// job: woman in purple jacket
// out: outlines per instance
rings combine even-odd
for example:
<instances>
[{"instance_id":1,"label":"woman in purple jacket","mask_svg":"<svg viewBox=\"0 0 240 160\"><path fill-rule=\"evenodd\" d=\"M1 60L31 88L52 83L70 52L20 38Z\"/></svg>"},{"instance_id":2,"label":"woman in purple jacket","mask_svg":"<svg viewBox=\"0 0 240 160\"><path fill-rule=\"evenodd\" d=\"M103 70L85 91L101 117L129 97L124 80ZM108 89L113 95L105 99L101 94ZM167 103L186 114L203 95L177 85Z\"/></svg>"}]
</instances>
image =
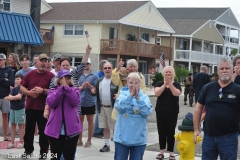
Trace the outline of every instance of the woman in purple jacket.
<instances>
[{"instance_id":1,"label":"woman in purple jacket","mask_svg":"<svg viewBox=\"0 0 240 160\"><path fill-rule=\"evenodd\" d=\"M77 87L73 87L73 82L71 77L71 73L67 70L63 69L58 72L56 80L57 88L52 90L49 90L48 95L46 102L50 107L50 115L45 129L45 133L48 137L50 143L52 160L59 160L62 153L66 160L74 160L74 157L79 134L82 130L82 128L78 114L78 105L80 102L79 95L80 91Z\"/></svg>"}]
</instances>

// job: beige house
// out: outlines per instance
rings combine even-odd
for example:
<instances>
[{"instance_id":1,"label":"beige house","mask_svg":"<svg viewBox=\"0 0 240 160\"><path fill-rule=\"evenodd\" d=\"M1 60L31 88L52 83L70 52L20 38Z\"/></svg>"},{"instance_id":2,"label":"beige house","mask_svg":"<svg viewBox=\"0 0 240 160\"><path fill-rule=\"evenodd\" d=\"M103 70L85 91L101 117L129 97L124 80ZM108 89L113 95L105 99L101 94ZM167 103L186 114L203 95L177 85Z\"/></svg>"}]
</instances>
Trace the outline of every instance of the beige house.
<instances>
[{"instance_id":1,"label":"beige house","mask_svg":"<svg viewBox=\"0 0 240 160\"><path fill-rule=\"evenodd\" d=\"M36 53L45 52L52 56L58 53L71 58L72 62L72 66L76 66L81 60L88 42L93 48L90 57L92 61L92 69L97 72L100 59L106 59L112 62L115 67L121 58L125 61L134 57L139 63L139 71L143 73L143 74L148 73L148 69L155 65L156 59L159 59L163 51L164 52L166 59L172 59L172 52L171 41L168 42L167 46L161 46L157 44L157 33L160 31L169 35L175 32L158 11L151 1L132 1L98 2L80 2L58 3L47 3L42 0L41 13L41 29L40 31L45 43L42 47L37 47L32 50ZM84 32L88 30L89 36L87 39ZM50 30L54 25L54 29Z\"/></svg>"},{"instance_id":2,"label":"beige house","mask_svg":"<svg viewBox=\"0 0 240 160\"><path fill-rule=\"evenodd\" d=\"M199 72L201 64L207 65L209 68L209 74L216 72L216 68L217 61L221 58L225 56L229 56L231 58L230 54L232 49L237 49L239 52L239 38L240 26L236 18L230 8L158 8L159 12L160 12L175 31L172 38L173 44L173 58L172 60L174 67L184 67L188 68L191 72ZM158 40L161 45L167 45L170 38L170 36L164 33L159 32L158 36ZM233 31L236 31L235 37L229 33Z\"/></svg>"}]
</instances>

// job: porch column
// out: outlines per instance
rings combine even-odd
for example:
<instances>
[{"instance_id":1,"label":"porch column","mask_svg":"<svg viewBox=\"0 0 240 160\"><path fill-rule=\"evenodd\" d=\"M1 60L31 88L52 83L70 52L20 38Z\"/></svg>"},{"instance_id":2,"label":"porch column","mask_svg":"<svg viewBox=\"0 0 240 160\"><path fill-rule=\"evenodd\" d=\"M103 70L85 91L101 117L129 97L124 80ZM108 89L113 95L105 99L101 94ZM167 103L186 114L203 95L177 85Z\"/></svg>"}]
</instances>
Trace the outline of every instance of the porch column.
<instances>
[{"instance_id":1,"label":"porch column","mask_svg":"<svg viewBox=\"0 0 240 160\"><path fill-rule=\"evenodd\" d=\"M225 30L224 34L225 38L225 41L227 41L226 38L228 36L227 31L227 26L225 26Z\"/></svg>"},{"instance_id":2,"label":"porch column","mask_svg":"<svg viewBox=\"0 0 240 160\"><path fill-rule=\"evenodd\" d=\"M202 40L201 51L202 52L204 52L204 40Z\"/></svg>"},{"instance_id":3,"label":"porch column","mask_svg":"<svg viewBox=\"0 0 240 160\"><path fill-rule=\"evenodd\" d=\"M230 35L231 27L229 27L228 34L229 37L228 42L230 42Z\"/></svg>"},{"instance_id":4,"label":"porch column","mask_svg":"<svg viewBox=\"0 0 240 160\"><path fill-rule=\"evenodd\" d=\"M190 71L191 70L191 66L192 52L192 36L190 39L189 52L189 63L188 70Z\"/></svg>"},{"instance_id":5,"label":"porch column","mask_svg":"<svg viewBox=\"0 0 240 160\"><path fill-rule=\"evenodd\" d=\"M223 54L225 57L226 53L226 47L227 46L223 45Z\"/></svg>"},{"instance_id":6,"label":"porch column","mask_svg":"<svg viewBox=\"0 0 240 160\"><path fill-rule=\"evenodd\" d=\"M212 73L214 73L214 64L212 64Z\"/></svg>"},{"instance_id":7,"label":"porch column","mask_svg":"<svg viewBox=\"0 0 240 160\"><path fill-rule=\"evenodd\" d=\"M215 49L216 45L214 41L213 43L213 54L216 54Z\"/></svg>"},{"instance_id":8,"label":"porch column","mask_svg":"<svg viewBox=\"0 0 240 160\"><path fill-rule=\"evenodd\" d=\"M49 57L51 54L51 44L49 44Z\"/></svg>"},{"instance_id":9,"label":"porch column","mask_svg":"<svg viewBox=\"0 0 240 160\"><path fill-rule=\"evenodd\" d=\"M239 45L240 35L240 30L238 30L238 43ZM237 49L237 53L239 53L239 46Z\"/></svg>"},{"instance_id":10,"label":"porch column","mask_svg":"<svg viewBox=\"0 0 240 160\"><path fill-rule=\"evenodd\" d=\"M139 48L140 38L140 27L138 27L138 30L137 35L138 33L137 38L137 55L139 55L139 50L140 52ZM136 57L137 62L139 62L139 56Z\"/></svg>"},{"instance_id":11,"label":"porch column","mask_svg":"<svg viewBox=\"0 0 240 160\"><path fill-rule=\"evenodd\" d=\"M170 33L170 47L172 47L172 33ZM169 58L169 66L171 66L171 59ZM172 55L172 52L170 53ZM172 51L172 50L171 51Z\"/></svg>"},{"instance_id":12,"label":"porch column","mask_svg":"<svg viewBox=\"0 0 240 160\"><path fill-rule=\"evenodd\" d=\"M157 45L157 36L158 32L159 31L155 30L155 45Z\"/></svg>"},{"instance_id":13,"label":"porch column","mask_svg":"<svg viewBox=\"0 0 240 160\"><path fill-rule=\"evenodd\" d=\"M123 24L119 23L118 32L118 47L119 45L118 50L117 59L117 63L121 62L120 61L120 45L121 35L122 25Z\"/></svg>"}]
</instances>

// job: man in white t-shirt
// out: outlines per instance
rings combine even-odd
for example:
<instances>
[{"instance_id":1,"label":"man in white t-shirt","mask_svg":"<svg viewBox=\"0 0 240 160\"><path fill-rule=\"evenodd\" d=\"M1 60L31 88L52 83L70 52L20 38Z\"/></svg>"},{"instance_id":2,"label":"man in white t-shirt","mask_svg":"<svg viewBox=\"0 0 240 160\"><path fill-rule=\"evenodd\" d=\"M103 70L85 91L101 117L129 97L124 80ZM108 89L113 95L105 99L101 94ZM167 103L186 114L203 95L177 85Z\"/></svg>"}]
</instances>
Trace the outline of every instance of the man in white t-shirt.
<instances>
[{"instance_id":1,"label":"man in white t-shirt","mask_svg":"<svg viewBox=\"0 0 240 160\"><path fill-rule=\"evenodd\" d=\"M111 79L112 71L112 65L110 62L106 62L103 66L104 77L99 79L95 86L95 88L91 90L92 93L97 95L97 105L99 120L99 128L104 128L104 140L105 144L101 150L100 148L100 152L109 152L110 150L110 142L109 144L110 138L110 129L114 129L115 125L115 119L114 121L111 117L111 115L115 100L115 93L116 95L118 91L118 87L112 83Z\"/></svg>"},{"instance_id":2,"label":"man in white t-shirt","mask_svg":"<svg viewBox=\"0 0 240 160\"><path fill-rule=\"evenodd\" d=\"M53 56L53 64L55 68L56 69L52 69L51 71L56 77L58 72L61 68L60 63L60 61L62 57L62 55L58 54L57 54Z\"/></svg>"}]
</instances>

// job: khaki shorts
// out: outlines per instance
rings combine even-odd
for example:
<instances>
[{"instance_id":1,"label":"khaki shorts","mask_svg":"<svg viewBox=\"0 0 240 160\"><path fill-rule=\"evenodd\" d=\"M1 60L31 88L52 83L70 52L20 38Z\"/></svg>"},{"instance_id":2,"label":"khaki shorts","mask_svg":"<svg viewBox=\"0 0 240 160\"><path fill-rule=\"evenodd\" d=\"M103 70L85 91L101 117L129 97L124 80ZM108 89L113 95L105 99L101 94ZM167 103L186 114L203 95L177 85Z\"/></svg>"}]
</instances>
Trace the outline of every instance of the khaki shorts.
<instances>
[{"instance_id":1,"label":"khaki shorts","mask_svg":"<svg viewBox=\"0 0 240 160\"><path fill-rule=\"evenodd\" d=\"M3 99L0 99L0 109L2 113L9 113L10 111L10 101L7 101Z\"/></svg>"},{"instance_id":2,"label":"khaki shorts","mask_svg":"<svg viewBox=\"0 0 240 160\"><path fill-rule=\"evenodd\" d=\"M98 116L99 122L99 128L103 128L114 129L115 125L115 123L116 121L111 118L111 116L113 108L111 107L107 107L101 106L101 109L99 115L98 113L99 118Z\"/></svg>"}]
</instances>

